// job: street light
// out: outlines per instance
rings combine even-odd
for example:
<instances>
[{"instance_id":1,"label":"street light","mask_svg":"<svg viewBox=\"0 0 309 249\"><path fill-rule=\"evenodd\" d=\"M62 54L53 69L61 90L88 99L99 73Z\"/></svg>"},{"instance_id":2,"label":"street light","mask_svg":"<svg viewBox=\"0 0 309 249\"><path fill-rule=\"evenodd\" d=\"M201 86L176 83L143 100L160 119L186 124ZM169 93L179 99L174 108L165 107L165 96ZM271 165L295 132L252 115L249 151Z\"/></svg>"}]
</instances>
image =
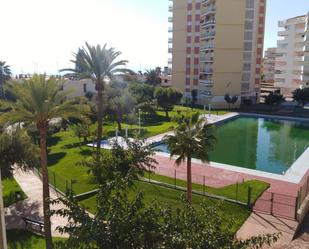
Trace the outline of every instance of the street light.
<instances>
[{"instance_id":1,"label":"street light","mask_svg":"<svg viewBox=\"0 0 309 249\"><path fill-rule=\"evenodd\" d=\"M0 171L0 249L7 249L6 233L5 222L4 210L3 199L2 188L1 173L1 169Z\"/></svg>"},{"instance_id":2,"label":"street light","mask_svg":"<svg viewBox=\"0 0 309 249\"><path fill-rule=\"evenodd\" d=\"M141 116L140 115L141 109L138 109L139 121L139 135L141 135Z\"/></svg>"}]
</instances>

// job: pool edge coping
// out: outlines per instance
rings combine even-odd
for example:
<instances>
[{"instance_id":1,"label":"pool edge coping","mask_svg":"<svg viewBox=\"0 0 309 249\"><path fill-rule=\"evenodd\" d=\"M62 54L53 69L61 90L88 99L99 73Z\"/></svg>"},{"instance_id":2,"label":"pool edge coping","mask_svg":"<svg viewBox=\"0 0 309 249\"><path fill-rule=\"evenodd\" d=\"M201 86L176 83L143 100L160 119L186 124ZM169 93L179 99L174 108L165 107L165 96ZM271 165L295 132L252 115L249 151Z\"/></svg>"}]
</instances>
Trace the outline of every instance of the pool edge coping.
<instances>
[{"instance_id":1,"label":"pool edge coping","mask_svg":"<svg viewBox=\"0 0 309 249\"><path fill-rule=\"evenodd\" d=\"M299 184L303 178L307 173L309 169L309 165L305 166L306 162L309 162L309 146L301 155L289 168L285 174L283 175L245 168L237 166L226 164L214 162L209 162L209 166L215 168L227 170L259 177L267 178L275 180L285 181L291 183ZM309 118L302 118L282 116L276 115L260 114L244 113L232 112L222 116L217 120L209 123L215 124L219 124L242 116L247 117L260 118L269 118L294 121L304 121L309 122ZM156 152L155 155L166 157L170 158L170 154L162 152ZM206 165L201 160L193 158L192 162L197 163L195 164ZM171 157L174 159L177 157ZM205 117L207 118L207 113Z\"/></svg>"}]
</instances>

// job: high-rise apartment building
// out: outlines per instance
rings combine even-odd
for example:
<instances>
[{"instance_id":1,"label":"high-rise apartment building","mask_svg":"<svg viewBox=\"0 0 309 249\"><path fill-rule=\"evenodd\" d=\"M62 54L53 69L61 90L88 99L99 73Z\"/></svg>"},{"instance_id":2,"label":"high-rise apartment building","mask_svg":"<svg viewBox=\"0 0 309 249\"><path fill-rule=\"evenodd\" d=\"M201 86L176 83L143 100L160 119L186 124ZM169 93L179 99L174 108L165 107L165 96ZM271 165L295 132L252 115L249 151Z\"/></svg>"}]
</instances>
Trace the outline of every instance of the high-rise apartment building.
<instances>
[{"instance_id":1,"label":"high-rise apartment building","mask_svg":"<svg viewBox=\"0 0 309 249\"><path fill-rule=\"evenodd\" d=\"M280 88L282 94L287 97L291 96L293 91L298 88L309 87L309 25L308 23L309 15L303 15L279 22L279 26L282 30L278 32L279 39L277 43L277 53L275 69L276 69L275 80L275 86Z\"/></svg>"},{"instance_id":2,"label":"high-rise apartment building","mask_svg":"<svg viewBox=\"0 0 309 249\"><path fill-rule=\"evenodd\" d=\"M275 76L275 71L276 53L277 48L268 48L265 52L262 68L263 74L263 81L267 83L274 84Z\"/></svg>"},{"instance_id":3,"label":"high-rise apartment building","mask_svg":"<svg viewBox=\"0 0 309 249\"><path fill-rule=\"evenodd\" d=\"M242 98L250 98L254 101L258 100L260 90L261 66L263 51L265 16L266 0L174 0L172 4L169 8L173 15L170 19L174 26L169 30L172 35L169 40L170 46L172 69L172 86L190 95L191 90L198 89L198 100L199 104L210 104L218 108L227 106L224 99L225 94L236 95Z\"/></svg>"}]
</instances>

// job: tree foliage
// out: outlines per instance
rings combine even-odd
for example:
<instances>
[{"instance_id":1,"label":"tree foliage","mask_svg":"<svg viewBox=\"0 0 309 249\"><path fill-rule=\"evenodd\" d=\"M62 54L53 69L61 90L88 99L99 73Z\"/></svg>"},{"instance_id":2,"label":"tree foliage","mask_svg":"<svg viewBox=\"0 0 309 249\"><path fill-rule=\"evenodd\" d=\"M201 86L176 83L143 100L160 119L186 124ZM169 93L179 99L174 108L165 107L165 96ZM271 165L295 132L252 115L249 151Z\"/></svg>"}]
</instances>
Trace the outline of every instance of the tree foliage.
<instances>
[{"instance_id":1,"label":"tree foliage","mask_svg":"<svg viewBox=\"0 0 309 249\"><path fill-rule=\"evenodd\" d=\"M278 105L286 100L284 98L280 93L275 92L271 92L270 94L265 97L265 103L269 105Z\"/></svg>"},{"instance_id":2,"label":"tree foliage","mask_svg":"<svg viewBox=\"0 0 309 249\"><path fill-rule=\"evenodd\" d=\"M97 151L99 154L103 132L103 97L105 86L105 82L107 78L111 79L115 74L120 73L124 73L131 72L130 70L123 68L127 63L126 59L117 61L122 52L117 51L113 48L108 48L106 44L103 46L99 45L93 46L86 42L84 47L79 48L78 52L73 54L74 58L71 62L75 64L75 68L67 69L60 70L69 72L68 76L77 78L82 79L91 79L95 84L95 88L97 92L97 119L98 123L97 130Z\"/></svg>"},{"instance_id":3,"label":"tree foliage","mask_svg":"<svg viewBox=\"0 0 309 249\"><path fill-rule=\"evenodd\" d=\"M161 70L159 67L155 69L147 70L145 73L146 79L146 83L151 84L149 85L157 86L161 84Z\"/></svg>"},{"instance_id":4,"label":"tree foliage","mask_svg":"<svg viewBox=\"0 0 309 249\"><path fill-rule=\"evenodd\" d=\"M126 115L128 115L134 111L135 105L135 100L128 90L127 88L121 88L116 86L118 85L112 85L106 88L106 112L111 118L117 122L119 131L123 130L122 129L121 123Z\"/></svg>"},{"instance_id":5,"label":"tree foliage","mask_svg":"<svg viewBox=\"0 0 309 249\"><path fill-rule=\"evenodd\" d=\"M162 108L165 112L166 114L167 119L168 117L168 112L173 110L174 106L175 105L179 103L182 98L183 94L178 91L172 88L166 88L158 87L155 92L155 96L157 103L158 106Z\"/></svg>"},{"instance_id":6,"label":"tree foliage","mask_svg":"<svg viewBox=\"0 0 309 249\"><path fill-rule=\"evenodd\" d=\"M197 99L198 95L198 91L199 90L195 89L191 91L191 108L194 108L197 102L198 98Z\"/></svg>"},{"instance_id":7,"label":"tree foliage","mask_svg":"<svg viewBox=\"0 0 309 249\"><path fill-rule=\"evenodd\" d=\"M58 227L59 232L69 234L69 239L58 244L56 248L67 249L147 249L185 249L189 248L200 249L216 249L220 248L233 249L261 248L265 244L269 245L277 239L278 235L268 235L257 237L244 241L237 241L231 229L235 223L233 218L225 216L220 205L209 206L205 203L200 204L202 211L184 201L181 208L174 209L166 205L160 205L154 200L149 206L144 203L144 196L142 192L132 195L130 191L134 186L134 180L139 173L133 167L137 164L144 164L145 157L149 158L149 153L143 154L148 150L142 149L141 144L132 145L135 149L130 148L128 152L118 146L114 147L109 157L102 157L99 162L97 157L95 157L94 167L99 170L91 171L98 177L99 185L99 192L97 196L97 213L93 215L84 210L73 196L73 193L68 193L68 198L61 198L52 202L54 204L63 203L65 208L52 213L68 218L69 222L66 226ZM134 158L135 151L144 151ZM130 168L126 165L129 160Z\"/></svg>"},{"instance_id":8,"label":"tree foliage","mask_svg":"<svg viewBox=\"0 0 309 249\"><path fill-rule=\"evenodd\" d=\"M236 96L230 96L229 94L225 94L225 98L224 96L225 101L229 104L229 108L231 103L233 106L238 100L239 97L235 95Z\"/></svg>"},{"instance_id":9,"label":"tree foliage","mask_svg":"<svg viewBox=\"0 0 309 249\"><path fill-rule=\"evenodd\" d=\"M89 108L85 105L80 103L74 99L67 100L67 92L61 91L62 82L53 77L47 79L45 75L35 75L28 80L24 80L22 83L18 82L12 82L9 89L12 95L16 98L16 102L6 102L4 103L10 107L10 110L0 116L0 122L8 124L22 123L29 124L34 124L39 132L40 142L40 164L42 172L43 188L43 206L45 230L46 248L51 249L52 247L51 226L50 217L49 196L49 183L47 159L47 139L49 124L54 118L60 118L67 119L70 117L82 118L82 115L88 112Z\"/></svg>"},{"instance_id":10,"label":"tree foliage","mask_svg":"<svg viewBox=\"0 0 309 249\"><path fill-rule=\"evenodd\" d=\"M305 88L301 89L296 89L293 93L293 99L299 103L300 104L304 106L307 103L309 103L309 88Z\"/></svg>"},{"instance_id":11,"label":"tree foliage","mask_svg":"<svg viewBox=\"0 0 309 249\"><path fill-rule=\"evenodd\" d=\"M7 62L1 61L0 62L0 98L4 98L5 93L4 92L4 86L5 82L11 79L11 75L12 75L11 71L10 66L5 63Z\"/></svg>"},{"instance_id":12,"label":"tree foliage","mask_svg":"<svg viewBox=\"0 0 309 249\"><path fill-rule=\"evenodd\" d=\"M0 135L0 162L1 176L4 178L11 177L13 170L13 165L24 170L38 166L39 160L39 156L38 158L39 152L38 147L35 145L26 131L16 126L15 127L12 126Z\"/></svg>"},{"instance_id":13,"label":"tree foliage","mask_svg":"<svg viewBox=\"0 0 309 249\"><path fill-rule=\"evenodd\" d=\"M207 124L204 119L201 119L199 113L192 114L194 115L181 116L178 120L179 125L175 128L174 132L175 134L166 136L164 140L170 150L170 157L177 156L176 162L177 166L186 161L187 163L187 198L190 203L192 199L192 188L191 165L191 161L193 156L205 162L209 162L209 152L213 147L215 140L212 130L212 126Z\"/></svg>"}]
</instances>

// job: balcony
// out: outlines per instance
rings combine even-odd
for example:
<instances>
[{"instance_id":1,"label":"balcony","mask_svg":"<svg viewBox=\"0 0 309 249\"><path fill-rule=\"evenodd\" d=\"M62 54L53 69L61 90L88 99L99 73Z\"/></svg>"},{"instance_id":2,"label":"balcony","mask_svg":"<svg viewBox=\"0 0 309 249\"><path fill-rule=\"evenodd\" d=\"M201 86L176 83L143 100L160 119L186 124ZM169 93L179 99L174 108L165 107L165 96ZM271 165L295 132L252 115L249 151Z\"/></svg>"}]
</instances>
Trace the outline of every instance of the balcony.
<instances>
[{"instance_id":1,"label":"balcony","mask_svg":"<svg viewBox=\"0 0 309 249\"><path fill-rule=\"evenodd\" d=\"M206 67L208 68L201 68L200 70L200 74L205 74L203 75L208 74L213 74L213 68L212 68Z\"/></svg>"},{"instance_id":2,"label":"balcony","mask_svg":"<svg viewBox=\"0 0 309 249\"><path fill-rule=\"evenodd\" d=\"M206 86L206 87L210 87L213 86L214 82L211 80L200 80L200 84Z\"/></svg>"},{"instance_id":3,"label":"balcony","mask_svg":"<svg viewBox=\"0 0 309 249\"><path fill-rule=\"evenodd\" d=\"M286 27L287 25L287 21L279 21L278 23L278 27Z\"/></svg>"},{"instance_id":4,"label":"balcony","mask_svg":"<svg viewBox=\"0 0 309 249\"><path fill-rule=\"evenodd\" d=\"M170 12L173 12L173 5L170 5L168 8L169 13Z\"/></svg>"},{"instance_id":5,"label":"balcony","mask_svg":"<svg viewBox=\"0 0 309 249\"><path fill-rule=\"evenodd\" d=\"M173 32L173 28L171 27L169 27L168 30L168 32L171 32L169 33Z\"/></svg>"},{"instance_id":6,"label":"balcony","mask_svg":"<svg viewBox=\"0 0 309 249\"><path fill-rule=\"evenodd\" d=\"M201 57L200 58L200 62L213 62L214 61L214 57L212 56L203 56Z\"/></svg>"},{"instance_id":7,"label":"balcony","mask_svg":"<svg viewBox=\"0 0 309 249\"><path fill-rule=\"evenodd\" d=\"M215 46L215 44L205 44L207 45L202 45L201 47L201 51L214 50Z\"/></svg>"},{"instance_id":8,"label":"balcony","mask_svg":"<svg viewBox=\"0 0 309 249\"><path fill-rule=\"evenodd\" d=\"M172 64L172 58L169 58L168 60L168 64Z\"/></svg>"},{"instance_id":9,"label":"balcony","mask_svg":"<svg viewBox=\"0 0 309 249\"><path fill-rule=\"evenodd\" d=\"M216 31L215 30L211 31L205 32L201 34L201 39L207 39L214 38L216 33Z\"/></svg>"},{"instance_id":10,"label":"balcony","mask_svg":"<svg viewBox=\"0 0 309 249\"><path fill-rule=\"evenodd\" d=\"M209 6L209 7L204 9L203 11L202 9L201 15L203 16L212 15L210 14L215 14L216 13L216 9L215 6Z\"/></svg>"},{"instance_id":11,"label":"balcony","mask_svg":"<svg viewBox=\"0 0 309 249\"><path fill-rule=\"evenodd\" d=\"M169 38L168 41L168 43L173 43L173 38Z\"/></svg>"},{"instance_id":12,"label":"balcony","mask_svg":"<svg viewBox=\"0 0 309 249\"><path fill-rule=\"evenodd\" d=\"M173 51L173 49L172 48L168 48L168 53L172 53Z\"/></svg>"},{"instance_id":13,"label":"balcony","mask_svg":"<svg viewBox=\"0 0 309 249\"><path fill-rule=\"evenodd\" d=\"M288 36L289 32L286 30L282 31L280 31L278 32L278 36Z\"/></svg>"},{"instance_id":14,"label":"balcony","mask_svg":"<svg viewBox=\"0 0 309 249\"><path fill-rule=\"evenodd\" d=\"M205 28L209 26L215 26L216 22L215 19L211 19L213 20L207 20L209 21L203 20L201 20L201 23L200 21L202 28Z\"/></svg>"},{"instance_id":15,"label":"balcony","mask_svg":"<svg viewBox=\"0 0 309 249\"><path fill-rule=\"evenodd\" d=\"M168 17L168 22L173 22L173 17Z\"/></svg>"}]
</instances>

